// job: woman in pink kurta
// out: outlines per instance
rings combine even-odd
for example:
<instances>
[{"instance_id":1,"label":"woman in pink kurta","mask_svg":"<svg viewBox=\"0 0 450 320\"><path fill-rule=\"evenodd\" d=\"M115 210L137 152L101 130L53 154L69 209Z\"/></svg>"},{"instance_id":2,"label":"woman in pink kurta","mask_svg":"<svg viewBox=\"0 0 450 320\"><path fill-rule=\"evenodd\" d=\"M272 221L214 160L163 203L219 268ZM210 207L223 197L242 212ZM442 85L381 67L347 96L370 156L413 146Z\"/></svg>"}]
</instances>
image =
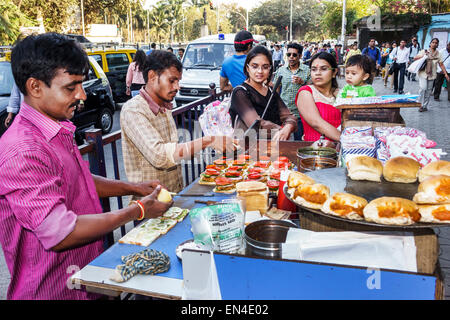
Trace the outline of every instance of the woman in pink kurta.
<instances>
[{"instance_id":1,"label":"woman in pink kurta","mask_svg":"<svg viewBox=\"0 0 450 320\"><path fill-rule=\"evenodd\" d=\"M133 60L130 64L127 71L126 80L126 94L133 97L138 94L140 89L145 85L145 81L143 75L144 68L146 56L145 52L142 50L137 50L135 56Z\"/></svg>"},{"instance_id":2,"label":"woman in pink kurta","mask_svg":"<svg viewBox=\"0 0 450 320\"><path fill-rule=\"evenodd\" d=\"M340 133L339 128L341 124L341 112L333 106L338 89L336 75L338 70L335 58L330 53L322 52L314 56L311 61L311 79L313 84L304 86L300 88L296 96L295 101L303 122L304 132L303 141L317 141L322 134L329 140L338 141L340 137Z\"/></svg>"}]
</instances>

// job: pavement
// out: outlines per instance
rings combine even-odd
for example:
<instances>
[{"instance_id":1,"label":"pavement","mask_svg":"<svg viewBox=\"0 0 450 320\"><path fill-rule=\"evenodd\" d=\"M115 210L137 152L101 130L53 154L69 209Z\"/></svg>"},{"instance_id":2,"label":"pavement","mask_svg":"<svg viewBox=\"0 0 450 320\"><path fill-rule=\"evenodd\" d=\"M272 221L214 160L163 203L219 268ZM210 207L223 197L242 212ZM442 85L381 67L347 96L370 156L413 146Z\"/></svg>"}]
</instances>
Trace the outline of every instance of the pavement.
<instances>
[{"instance_id":1,"label":"pavement","mask_svg":"<svg viewBox=\"0 0 450 320\"><path fill-rule=\"evenodd\" d=\"M437 148L440 148L449 153L441 158L450 161L450 103L447 99L447 90L442 90L440 101L435 101L432 97L431 99L428 112L419 113L417 108L407 108L401 109L401 114L405 121L406 126L416 128L426 133L428 138L437 142ZM440 255L439 260L444 277L445 299L450 301L450 228L434 229L439 238L440 245ZM0 250L0 300L5 300L10 278L9 272L6 266L2 250ZM393 90L389 86L385 88L380 78L376 78L373 85L377 95L393 94ZM419 90L418 82L411 82L405 80L404 93L418 94ZM106 158L108 176L113 177L112 161L110 156L111 152L107 149L105 152ZM116 145L118 149L121 179L125 180L121 155L121 144ZM120 129L119 121L120 107L114 116L114 124L113 131ZM117 208L116 201L111 201L111 209ZM339 79L340 88L345 84L343 79ZM133 225L127 225L127 231L131 229ZM128 201L124 199L125 204Z\"/></svg>"}]
</instances>

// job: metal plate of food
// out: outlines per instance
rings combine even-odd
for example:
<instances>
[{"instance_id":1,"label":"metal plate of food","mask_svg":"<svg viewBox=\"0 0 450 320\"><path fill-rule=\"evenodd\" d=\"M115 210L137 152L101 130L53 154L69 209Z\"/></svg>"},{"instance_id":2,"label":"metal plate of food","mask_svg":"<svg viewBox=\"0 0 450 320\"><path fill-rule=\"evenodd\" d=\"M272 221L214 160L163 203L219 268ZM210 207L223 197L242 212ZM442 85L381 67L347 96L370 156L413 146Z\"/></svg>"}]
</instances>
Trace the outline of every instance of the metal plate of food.
<instances>
[{"instance_id":1,"label":"metal plate of food","mask_svg":"<svg viewBox=\"0 0 450 320\"><path fill-rule=\"evenodd\" d=\"M329 187L330 191L330 196L337 192L346 192L364 198L369 202L377 198L385 196L390 197L398 197L412 200L418 188L419 182L409 184L403 183L393 183L385 180L381 176L381 182L361 181L351 180L347 175L346 168L330 168L304 173L316 181ZM298 207L313 213L333 219L353 224L357 224L369 226L398 229L414 229L449 226L450 224L442 223L429 223L419 222L409 225L393 225L381 224L364 220L352 220L342 217L331 215L315 209L311 209L298 204L291 197L287 191L288 187L287 182L284 186L283 191L288 199L295 203Z\"/></svg>"}]
</instances>

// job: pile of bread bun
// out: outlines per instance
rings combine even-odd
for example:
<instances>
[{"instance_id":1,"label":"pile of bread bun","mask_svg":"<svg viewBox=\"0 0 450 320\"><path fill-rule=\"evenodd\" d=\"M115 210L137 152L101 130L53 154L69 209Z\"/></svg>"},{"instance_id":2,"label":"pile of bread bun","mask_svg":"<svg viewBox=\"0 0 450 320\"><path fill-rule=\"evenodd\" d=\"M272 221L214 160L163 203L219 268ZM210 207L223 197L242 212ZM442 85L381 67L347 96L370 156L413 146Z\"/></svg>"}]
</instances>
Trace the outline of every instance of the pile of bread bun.
<instances>
[{"instance_id":1,"label":"pile of bread bun","mask_svg":"<svg viewBox=\"0 0 450 320\"><path fill-rule=\"evenodd\" d=\"M398 225L409 225L416 222L437 223L450 223L450 162L441 160L430 163L422 168L416 160L406 157L395 157L388 160L384 165L377 159L366 156L358 156L350 159L347 163L348 177L353 180L362 180L380 182L382 176L387 181L397 183L411 183L420 182L417 193L413 196L413 201L398 197L381 197L373 200L368 203L366 199L352 194L341 192L330 195L329 187L318 183L308 176L299 172L292 172L287 180L289 196L298 204L308 208L320 210L325 213L338 216L352 220L364 220L381 224Z\"/></svg>"}]
</instances>

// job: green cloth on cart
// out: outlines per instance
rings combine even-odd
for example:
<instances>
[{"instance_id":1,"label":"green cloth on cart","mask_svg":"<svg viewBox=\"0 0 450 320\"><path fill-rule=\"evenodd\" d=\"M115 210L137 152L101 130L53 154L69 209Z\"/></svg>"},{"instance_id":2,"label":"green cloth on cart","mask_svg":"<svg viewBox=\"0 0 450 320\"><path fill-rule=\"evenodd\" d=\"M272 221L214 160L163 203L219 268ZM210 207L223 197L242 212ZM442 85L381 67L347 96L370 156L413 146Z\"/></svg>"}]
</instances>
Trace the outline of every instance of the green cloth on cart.
<instances>
[{"instance_id":1,"label":"green cloth on cart","mask_svg":"<svg viewBox=\"0 0 450 320\"><path fill-rule=\"evenodd\" d=\"M131 254L122 257L121 259L124 264L117 266L113 274L110 279L116 282L124 282L128 280L135 275L138 274L155 275L153 274L162 273L168 271L170 267L170 259L168 255L162 252L151 249L146 249L140 252Z\"/></svg>"}]
</instances>

